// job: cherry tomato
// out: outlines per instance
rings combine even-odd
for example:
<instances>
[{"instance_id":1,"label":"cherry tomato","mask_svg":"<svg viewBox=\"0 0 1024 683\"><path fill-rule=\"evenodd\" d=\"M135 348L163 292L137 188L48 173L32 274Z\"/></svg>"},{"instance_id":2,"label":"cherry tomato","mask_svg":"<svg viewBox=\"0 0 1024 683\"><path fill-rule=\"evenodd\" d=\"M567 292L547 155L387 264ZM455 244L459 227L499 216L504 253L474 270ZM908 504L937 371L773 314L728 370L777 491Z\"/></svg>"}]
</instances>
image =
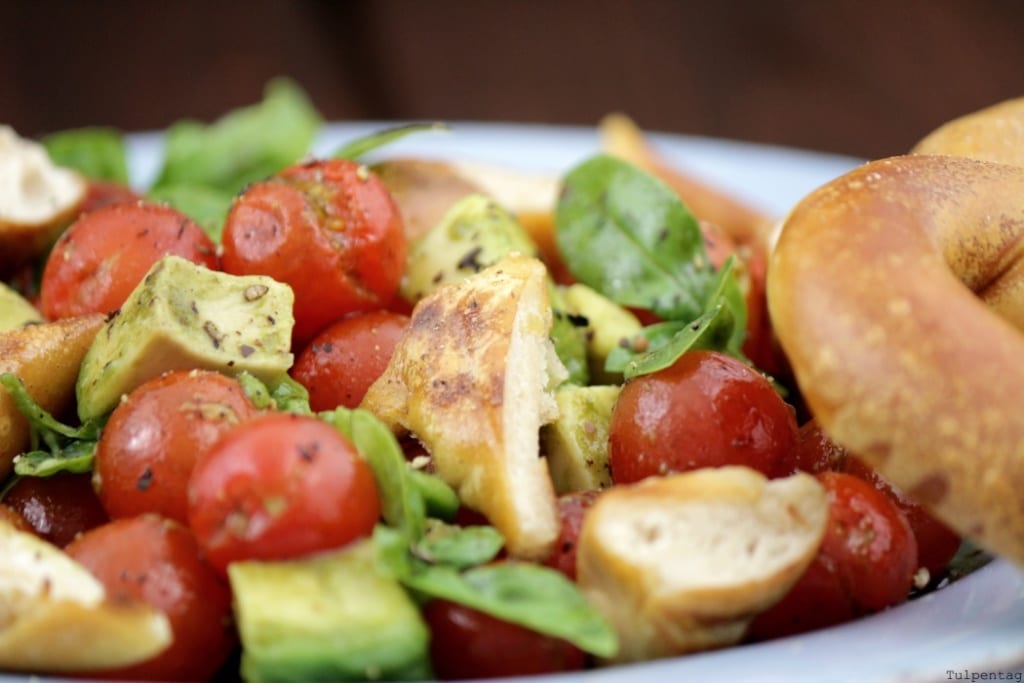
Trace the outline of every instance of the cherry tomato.
<instances>
[{"instance_id":1,"label":"cherry tomato","mask_svg":"<svg viewBox=\"0 0 1024 683\"><path fill-rule=\"evenodd\" d=\"M877 612L905 601L912 587L917 565L917 546L909 522L890 498L859 477L840 472L824 472L815 475L828 493L829 517L825 533L817 555L808 569L784 598L755 619L750 630L752 638L765 639L799 633L836 624Z\"/></svg>"},{"instance_id":2,"label":"cherry tomato","mask_svg":"<svg viewBox=\"0 0 1024 683\"><path fill-rule=\"evenodd\" d=\"M845 448L834 442L824 431L814 418L804 423L799 429L796 447L796 467L801 471L813 474L828 471L842 471L849 456Z\"/></svg>"},{"instance_id":3,"label":"cherry tomato","mask_svg":"<svg viewBox=\"0 0 1024 683\"><path fill-rule=\"evenodd\" d=\"M22 516L38 536L60 547L64 547L82 533L107 522L109 518L92 487L89 474L60 473L47 477L26 476L18 480L4 498L4 503Z\"/></svg>"},{"instance_id":4,"label":"cherry tomato","mask_svg":"<svg viewBox=\"0 0 1024 683\"><path fill-rule=\"evenodd\" d=\"M409 323L409 317L384 310L352 315L334 323L319 333L298 355L291 371L291 376L308 390L311 408L315 411L330 410L338 406L357 408L370 385L383 373L393 353L395 347Z\"/></svg>"},{"instance_id":5,"label":"cherry tomato","mask_svg":"<svg viewBox=\"0 0 1024 683\"><path fill-rule=\"evenodd\" d=\"M850 457L846 462L843 470L867 481L890 498L905 515L913 532L918 547L918 566L927 570L930 578L934 579L941 576L961 545L961 538L959 534L942 522L909 496L886 479L882 475L858 458Z\"/></svg>"},{"instance_id":6,"label":"cherry tomato","mask_svg":"<svg viewBox=\"0 0 1024 683\"><path fill-rule=\"evenodd\" d=\"M558 497L557 507L560 524L560 531L551 555L543 564L560 571L572 580L576 581L576 567L577 545L584 518L587 512L600 495L601 490L588 490L564 494Z\"/></svg>"},{"instance_id":7,"label":"cherry tomato","mask_svg":"<svg viewBox=\"0 0 1024 683\"><path fill-rule=\"evenodd\" d=\"M793 409L785 403L765 377L739 360L718 352L696 350L685 353L671 367L632 379L624 385L614 408L609 428L609 460L613 482L617 484L634 482L649 476L686 471L707 466L746 465L770 477L784 476L793 472L797 428Z\"/></svg>"},{"instance_id":8,"label":"cherry tomato","mask_svg":"<svg viewBox=\"0 0 1024 683\"><path fill-rule=\"evenodd\" d=\"M779 602L755 617L748 630L747 638L759 641L799 634L844 623L855 618L856 614L852 602L837 573L834 561L827 554L819 552L794 586Z\"/></svg>"},{"instance_id":9,"label":"cherry tomato","mask_svg":"<svg viewBox=\"0 0 1024 683\"><path fill-rule=\"evenodd\" d=\"M834 560L837 573L858 614L869 614L903 602L909 594L917 567L917 547L913 532L906 518L890 498L862 479L846 473L824 472L816 476L825 487L829 498L829 521L821 550Z\"/></svg>"},{"instance_id":10,"label":"cherry tomato","mask_svg":"<svg viewBox=\"0 0 1024 683\"><path fill-rule=\"evenodd\" d=\"M380 503L373 472L354 447L339 431L317 418L283 413L271 413L255 418L236 427L219 440L195 468L189 483L189 522L210 562L224 573L229 562L246 559L284 559L339 547L370 534L380 514Z\"/></svg>"},{"instance_id":11,"label":"cherry tomato","mask_svg":"<svg viewBox=\"0 0 1024 683\"><path fill-rule=\"evenodd\" d=\"M21 513L6 504L0 502L0 520L20 531L38 535L36 531L25 518Z\"/></svg>"},{"instance_id":12,"label":"cherry tomato","mask_svg":"<svg viewBox=\"0 0 1024 683\"><path fill-rule=\"evenodd\" d=\"M586 665L586 655L570 643L491 616L471 608L445 600L433 600L424 607L424 618L431 632L430 654L433 671L440 680L456 680L534 675L579 670Z\"/></svg>"},{"instance_id":13,"label":"cherry tomato","mask_svg":"<svg viewBox=\"0 0 1024 683\"><path fill-rule=\"evenodd\" d=\"M99 579L113 599L142 601L164 612L170 622L173 640L169 648L148 661L115 671L89 673L97 678L131 680L171 680L194 681L209 680L235 648L237 641L231 618L231 599L229 587L202 559L194 537L186 527L155 515L144 515L114 521L85 533L67 547L68 554L87 568Z\"/></svg>"},{"instance_id":14,"label":"cherry tomato","mask_svg":"<svg viewBox=\"0 0 1024 683\"><path fill-rule=\"evenodd\" d=\"M405 265L407 247L401 215L384 184L363 166L351 161L338 159L294 165L269 180L251 185L233 204L223 229L223 268L228 272L239 274L263 273L291 286L295 294L295 339L301 346L327 325L350 313L386 308L396 297Z\"/></svg>"},{"instance_id":15,"label":"cherry tomato","mask_svg":"<svg viewBox=\"0 0 1024 683\"><path fill-rule=\"evenodd\" d=\"M79 209L80 213L87 213L109 205L124 203L132 203L140 201L143 197L127 186L117 182L89 179L86 194Z\"/></svg>"},{"instance_id":16,"label":"cherry tomato","mask_svg":"<svg viewBox=\"0 0 1024 683\"><path fill-rule=\"evenodd\" d=\"M94 465L94 483L104 507L112 517L126 517L152 511L187 525L187 485L194 465L223 434L236 425L256 415L258 411L236 380L216 372L195 370L171 372L143 383L121 401L112 412L98 443Z\"/></svg>"},{"instance_id":17,"label":"cherry tomato","mask_svg":"<svg viewBox=\"0 0 1024 683\"><path fill-rule=\"evenodd\" d=\"M217 267L215 245L196 223L175 209L157 203L137 202L108 205L83 215L69 227L56 243L47 260L42 277L40 303L44 317L55 319L98 312L107 313L118 309L154 263L167 254L174 254L212 269Z\"/></svg>"}]
</instances>

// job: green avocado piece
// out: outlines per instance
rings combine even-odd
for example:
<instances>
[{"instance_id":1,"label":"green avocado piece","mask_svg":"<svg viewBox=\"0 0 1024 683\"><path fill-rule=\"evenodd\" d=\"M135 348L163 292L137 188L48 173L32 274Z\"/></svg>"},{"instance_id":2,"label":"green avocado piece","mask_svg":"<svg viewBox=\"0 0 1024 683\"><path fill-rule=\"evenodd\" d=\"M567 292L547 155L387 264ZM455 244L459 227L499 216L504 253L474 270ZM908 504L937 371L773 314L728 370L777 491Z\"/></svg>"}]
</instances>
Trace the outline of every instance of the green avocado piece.
<instances>
[{"instance_id":1,"label":"green avocado piece","mask_svg":"<svg viewBox=\"0 0 1024 683\"><path fill-rule=\"evenodd\" d=\"M585 336L587 340L587 353L592 381L596 383L618 383L622 381L622 376L609 373L604 369L606 359L611 352L625 340L631 339L642 330L642 324L633 313L584 284L577 283L564 288L563 297L567 308L585 321Z\"/></svg>"},{"instance_id":2,"label":"green avocado piece","mask_svg":"<svg viewBox=\"0 0 1024 683\"><path fill-rule=\"evenodd\" d=\"M16 291L0 281L0 331L12 330L29 324L42 322L41 316L34 306L25 299Z\"/></svg>"},{"instance_id":3,"label":"green avocado piece","mask_svg":"<svg viewBox=\"0 0 1024 683\"><path fill-rule=\"evenodd\" d=\"M542 446L547 458L553 485L558 495L575 491L609 488L612 484L609 466L608 434L612 411L621 389L619 385L593 385L584 387L566 384L556 390L555 397L559 410L559 416L554 422L543 427L541 433Z\"/></svg>"},{"instance_id":4,"label":"green avocado piece","mask_svg":"<svg viewBox=\"0 0 1024 683\"><path fill-rule=\"evenodd\" d=\"M332 553L296 560L272 562L247 561L230 564L228 570L242 648L241 674L248 683L372 680L424 680L431 679L428 652L429 632L415 603L397 581L376 571L373 541L364 540Z\"/></svg>"},{"instance_id":5,"label":"green avocado piece","mask_svg":"<svg viewBox=\"0 0 1024 683\"><path fill-rule=\"evenodd\" d=\"M462 198L451 207L442 220L411 247L407 262L406 274L401 285L401 293L406 300L415 303L443 284L462 280L496 263L513 251L536 257L538 249L525 230L511 213L491 198L477 193Z\"/></svg>"},{"instance_id":6,"label":"green avocado piece","mask_svg":"<svg viewBox=\"0 0 1024 683\"><path fill-rule=\"evenodd\" d=\"M292 363L291 342L294 296L291 288L266 276L238 276L211 270L171 254L155 264L117 312L101 328L83 361L76 386L79 417L84 420L100 416L114 408L120 397L146 381L170 370L207 369L235 375L245 371L268 383L286 373Z\"/></svg>"}]
</instances>

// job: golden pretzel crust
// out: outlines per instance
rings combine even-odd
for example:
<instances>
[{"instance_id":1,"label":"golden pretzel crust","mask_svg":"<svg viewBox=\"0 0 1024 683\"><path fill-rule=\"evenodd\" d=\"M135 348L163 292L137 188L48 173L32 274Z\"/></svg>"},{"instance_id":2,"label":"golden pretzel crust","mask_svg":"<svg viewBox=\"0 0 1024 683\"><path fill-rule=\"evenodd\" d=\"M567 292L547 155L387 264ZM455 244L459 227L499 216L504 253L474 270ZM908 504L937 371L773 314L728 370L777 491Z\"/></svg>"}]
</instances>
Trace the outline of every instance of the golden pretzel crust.
<instances>
[{"instance_id":1,"label":"golden pretzel crust","mask_svg":"<svg viewBox=\"0 0 1024 683\"><path fill-rule=\"evenodd\" d=\"M945 522L992 551L1024 564L1024 312L1024 167L949 156L909 155L869 163L811 193L788 216L770 265L767 290L772 321L810 409L833 439L865 458L893 482L926 504Z\"/></svg>"}]
</instances>

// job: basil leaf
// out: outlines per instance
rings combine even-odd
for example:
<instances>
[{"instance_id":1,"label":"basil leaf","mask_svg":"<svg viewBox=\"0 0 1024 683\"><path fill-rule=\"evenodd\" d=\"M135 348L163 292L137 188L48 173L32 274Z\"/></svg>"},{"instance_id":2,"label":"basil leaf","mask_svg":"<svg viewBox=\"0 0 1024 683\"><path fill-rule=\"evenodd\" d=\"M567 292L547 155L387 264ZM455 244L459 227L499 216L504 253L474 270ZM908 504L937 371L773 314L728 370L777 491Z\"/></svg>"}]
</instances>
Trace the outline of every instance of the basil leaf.
<instances>
[{"instance_id":1,"label":"basil leaf","mask_svg":"<svg viewBox=\"0 0 1024 683\"><path fill-rule=\"evenodd\" d=\"M16 456L14 460L14 471L16 475L47 477L61 472L78 473L84 473L92 471L97 441L73 441L65 448L52 451L35 450Z\"/></svg>"},{"instance_id":2,"label":"basil leaf","mask_svg":"<svg viewBox=\"0 0 1024 683\"><path fill-rule=\"evenodd\" d=\"M457 494L454 489L439 477L415 468L408 467L408 476L412 485L416 488L423 500L428 516L448 521L453 520L461 504Z\"/></svg>"},{"instance_id":3,"label":"basil leaf","mask_svg":"<svg viewBox=\"0 0 1024 683\"><path fill-rule=\"evenodd\" d=\"M102 127L86 127L62 131L45 136L41 141L52 161L58 165L74 169L89 179L111 181L127 185L129 181L127 163L126 145L122 134L115 129Z\"/></svg>"},{"instance_id":4,"label":"basil leaf","mask_svg":"<svg viewBox=\"0 0 1024 683\"><path fill-rule=\"evenodd\" d=\"M413 554L423 561L434 564L445 564L461 569L476 566L493 560L504 546L504 538L494 527L481 525L461 527L431 520L423 538L412 547Z\"/></svg>"},{"instance_id":5,"label":"basil leaf","mask_svg":"<svg viewBox=\"0 0 1024 683\"><path fill-rule=\"evenodd\" d=\"M401 530L410 542L417 542L423 535L426 522L425 502L409 474L410 469L400 446L391 431L371 413L363 409L350 410L341 406L331 411L321 412L318 416L334 426L350 439L372 468L377 482L382 504L382 516L387 523Z\"/></svg>"},{"instance_id":6,"label":"basil leaf","mask_svg":"<svg viewBox=\"0 0 1024 683\"><path fill-rule=\"evenodd\" d=\"M28 392L20 378L15 374L8 372L0 375L0 385L8 392L15 406L27 419L34 440L40 438L54 444L62 440L97 440L103 423L92 419L77 428L62 423L40 406Z\"/></svg>"},{"instance_id":7,"label":"basil leaf","mask_svg":"<svg viewBox=\"0 0 1024 683\"><path fill-rule=\"evenodd\" d=\"M165 135L164 163L154 187L159 188L178 185L207 186L235 194L251 182L269 177L283 168L300 160L307 152L322 123L321 117L300 87L289 79L276 79L268 82L262 103L233 110L208 126L194 121L181 121L171 126Z\"/></svg>"},{"instance_id":8,"label":"basil leaf","mask_svg":"<svg viewBox=\"0 0 1024 683\"><path fill-rule=\"evenodd\" d=\"M432 565L413 559L406 574L397 577L407 587L428 597L447 599L544 634L567 640L586 652L602 657L613 656L618 647L616 634L604 617L583 597L576 585L558 571L537 564L518 562L503 562L481 566L462 572L449 565Z\"/></svg>"},{"instance_id":9,"label":"basil leaf","mask_svg":"<svg viewBox=\"0 0 1024 683\"><path fill-rule=\"evenodd\" d=\"M155 187L147 193L150 199L168 204L194 220L215 243L220 242L225 220L234 197L232 193L210 186L177 184Z\"/></svg>"},{"instance_id":10,"label":"basil leaf","mask_svg":"<svg viewBox=\"0 0 1024 683\"><path fill-rule=\"evenodd\" d=\"M602 153L583 162L568 173L556 209L556 242L567 265L576 278L621 305L649 309L663 319L691 321L700 315L715 277L704 249L701 231L695 218L666 184L624 161Z\"/></svg>"},{"instance_id":11,"label":"basil leaf","mask_svg":"<svg viewBox=\"0 0 1024 683\"><path fill-rule=\"evenodd\" d=\"M389 128L349 141L336 150L330 157L342 159L357 160L369 152L398 140L412 133L428 131L441 131L446 132L450 129L446 124L438 122L418 123L406 124Z\"/></svg>"},{"instance_id":12,"label":"basil leaf","mask_svg":"<svg viewBox=\"0 0 1024 683\"><path fill-rule=\"evenodd\" d=\"M626 379L660 370L670 366L684 353L691 349L718 350L743 359L741 347L746 335L746 303L733 274L734 258L730 257L720 270L706 310L694 321L687 323L672 321L658 324L644 328L638 338L645 342L640 345L635 337L630 348L620 347L613 350L606 360L606 371L621 372ZM639 346L645 350L641 352L634 351Z\"/></svg>"}]
</instances>

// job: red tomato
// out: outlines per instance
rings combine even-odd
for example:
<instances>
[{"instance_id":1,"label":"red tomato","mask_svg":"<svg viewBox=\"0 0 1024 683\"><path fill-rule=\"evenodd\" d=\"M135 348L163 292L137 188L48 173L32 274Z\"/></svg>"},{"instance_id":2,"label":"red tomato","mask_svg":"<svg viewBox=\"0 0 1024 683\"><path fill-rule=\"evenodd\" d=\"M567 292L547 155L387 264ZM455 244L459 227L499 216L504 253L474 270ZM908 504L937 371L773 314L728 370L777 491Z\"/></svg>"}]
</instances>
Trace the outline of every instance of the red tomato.
<instances>
[{"instance_id":1,"label":"red tomato","mask_svg":"<svg viewBox=\"0 0 1024 683\"><path fill-rule=\"evenodd\" d=\"M860 478L845 473L825 472L816 476L825 487L829 498L829 520L821 551L832 557L838 575L858 614L869 614L903 602L908 596L917 567L917 547L913 532L906 518L890 498Z\"/></svg>"},{"instance_id":2,"label":"red tomato","mask_svg":"<svg viewBox=\"0 0 1024 683\"><path fill-rule=\"evenodd\" d=\"M234 201L223 230L223 268L228 272L239 274L265 274L291 286L295 294L295 340L302 345L324 327L350 313L386 308L396 296L405 265L407 247L401 215L384 184L364 167L352 161L335 159L291 166L269 181L253 184Z\"/></svg>"},{"instance_id":3,"label":"red tomato","mask_svg":"<svg viewBox=\"0 0 1024 683\"><path fill-rule=\"evenodd\" d=\"M144 198L128 186L116 182L90 179L88 185L86 194L79 209L80 213L87 213L109 205L124 203L131 203L139 201Z\"/></svg>"},{"instance_id":4,"label":"red tomato","mask_svg":"<svg viewBox=\"0 0 1024 683\"><path fill-rule=\"evenodd\" d=\"M311 408L315 411L331 410L338 406L357 408L371 384L383 373L393 353L395 347L409 323L408 316L381 310L347 317L332 324L321 332L298 355L291 371L291 376L308 390Z\"/></svg>"},{"instance_id":5,"label":"red tomato","mask_svg":"<svg viewBox=\"0 0 1024 683\"><path fill-rule=\"evenodd\" d=\"M109 205L83 215L71 225L56 243L46 262L41 283L41 311L46 318L55 319L98 312L107 313L118 309L154 263L167 254L173 254L212 269L217 267L215 245L196 223L180 212L166 205L142 202Z\"/></svg>"},{"instance_id":6,"label":"red tomato","mask_svg":"<svg viewBox=\"0 0 1024 683\"><path fill-rule=\"evenodd\" d=\"M36 531L21 513L4 503L0 503L0 520L20 531L38 535Z\"/></svg>"},{"instance_id":7,"label":"red tomato","mask_svg":"<svg viewBox=\"0 0 1024 683\"><path fill-rule=\"evenodd\" d=\"M107 679L200 681L210 679L232 653L237 641L232 625L231 599L229 587L202 559L194 537L186 527L153 514L117 520L85 533L66 548L68 554L86 567L99 579L113 599L142 601L164 612L171 625L173 640L169 648L150 660L130 667L107 672L90 672L90 676Z\"/></svg>"},{"instance_id":8,"label":"red tomato","mask_svg":"<svg viewBox=\"0 0 1024 683\"><path fill-rule=\"evenodd\" d=\"M97 448L94 466L94 483L105 508L112 517L126 517L152 511L187 525L187 485L194 465L223 434L236 425L256 415L258 411L236 380L216 372L195 370L171 372L143 383L116 406L103 430Z\"/></svg>"},{"instance_id":9,"label":"red tomato","mask_svg":"<svg viewBox=\"0 0 1024 683\"><path fill-rule=\"evenodd\" d=\"M850 598L841 582L832 559L820 551L808 568L789 592L775 605L755 617L750 626L747 636L753 640L766 640L803 633L840 624L854 619L856 615Z\"/></svg>"},{"instance_id":10,"label":"red tomato","mask_svg":"<svg viewBox=\"0 0 1024 683\"><path fill-rule=\"evenodd\" d=\"M793 409L783 401L767 379L755 370L734 358L718 352L697 350L687 352L668 368L632 379L624 385L614 408L609 428L609 460L613 481L617 484L634 482L649 476L686 471L708 466L745 465L772 477L789 475L795 470L794 453L797 428Z\"/></svg>"},{"instance_id":11,"label":"red tomato","mask_svg":"<svg viewBox=\"0 0 1024 683\"><path fill-rule=\"evenodd\" d=\"M917 565L917 545L908 521L891 499L864 480L849 474L837 472L824 472L816 475L828 494L829 518L824 536L816 558L787 595L778 603L755 619L749 632L752 638L765 639L809 631L877 612L905 601L912 587Z\"/></svg>"},{"instance_id":12,"label":"red tomato","mask_svg":"<svg viewBox=\"0 0 1024 683\"><path fill-rule=\"evenodd\" d=\"M541 634L516 624L501 620L479 611L445 600L433 600L424 607L424 616L431 633L430 654L433 671L440 680L456 680L534 675L579 670L586 665L586 656L582 651L566 641Z\"/></svg>"},{"instance_id":13,"label":"red tomato","mask_svg":"<svg viewBox=\"0 0 1024 683\"><path fill-rule=\"evenodd\" d=\"M962 540L959 534L939 520L918 503L888 481L882 475L858 458L850 457L846 462L843 471L865 480L890 498L905 515L913 532L918 547L918 566L927 570L931 579L941 576L958 550Z\"/></svg>"},{"instance_id":14,"label":"red tomato","mask_svg":"<svg viewBox=\"0 0 1024 683\"><path fill-rule=\"evenodd\" d=\"M577 545L581 528L586 513L599 497L601 490L588 490L569 493L559 496L557 506L560 524L560 532L551 555L543 564L560 571L571 580L576 581L576 567Z\"/></svg>"},{"instance_id":15,"label":"red tomato","mask_svg":"<svg viewBox=\"0 0 1024 683\"><path fill-rule=\"evenodd\" d=\"M817 420L811 419L803 424L799 429L796 448L796 467L801 471L814 474L827 471L842 471L849 456L845 448L834 442L821 428Z\"/></svg>"},{"instance_id":16,"label":"red tomato","mask_svg":"<svg viewBox=\"0 0 1024 683\"><path fill-rule=\"evenodd\" d=\"M60 473L47 477L22 476L4 497L4 503L22 516L38 536L60 547L64 547L82 533L107 522L109 519L92 487L89 474Z\"/></svg>"},{"instance_id":17,"label":"red tomato","mask_svg":"<svg viewBox=\"0 0 1024 683\"><path fill-rule=\"evenodd\" d=\"M348 440L334 428L317 418L274 412L258 417L236 427L223 437L194 469L189 485L189 522L210 562L224 573L230 562L247 559L285 559L343 546L370 534L380 515L380 502L372 470Z\"/></svg>"}]
</instances>

